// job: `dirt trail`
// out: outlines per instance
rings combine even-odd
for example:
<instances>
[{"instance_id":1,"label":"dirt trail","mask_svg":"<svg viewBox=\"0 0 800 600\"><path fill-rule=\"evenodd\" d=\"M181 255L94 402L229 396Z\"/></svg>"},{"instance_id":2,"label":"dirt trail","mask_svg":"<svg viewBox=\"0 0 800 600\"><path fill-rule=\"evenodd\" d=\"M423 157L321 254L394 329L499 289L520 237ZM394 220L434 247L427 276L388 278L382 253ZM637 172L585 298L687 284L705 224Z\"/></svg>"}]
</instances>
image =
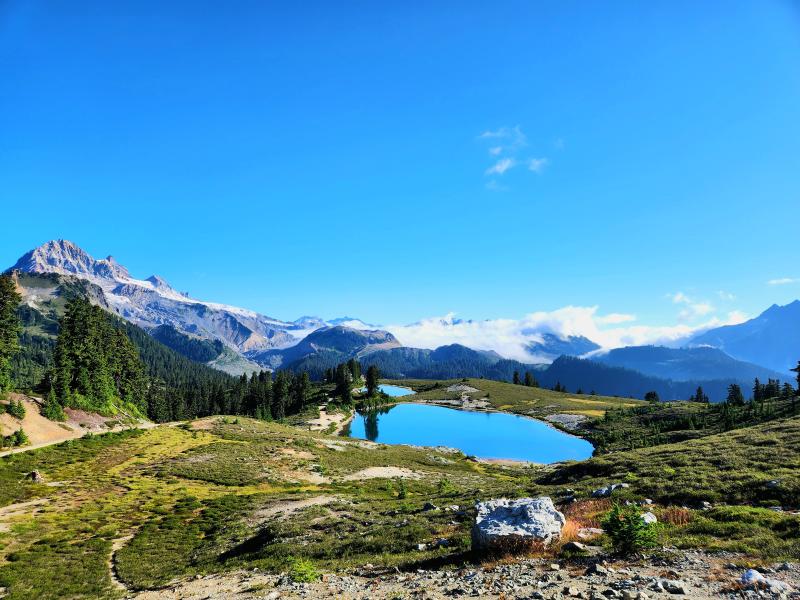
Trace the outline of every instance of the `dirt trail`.
<instances>
[{"instance_id":1,"label":"dirt trail","mask_svg":"<svg viewBox=\"0 0 800 600\"><path fill-rule=\"evenodd\" d=\"M133 534L128 534L128 535L115 539L112 544L111 552L108 563L109 571L112 582L115 588L127 592L128 588L127 587L118 576L116 564L116 553L124 547L126 543L133 538Z\"/></svg>"},{"instance_id":2,"label":"dirt trail","mask_svg":"<svg viewBox=\"0 0 800 600\"><path fill-rule=\"evenodd\" d=\"M331 435L339 435L348 422L352 419L353 415L349 413L328 413L325 406L319 406L320 417L307 422L311 431L318 431L327 432L332 423L336 427L331 431Z\"/></svg>"},{"instance_id":3,"label":"dirt trail","mask_svg":"<svg viewBox=\"0 0 800 600\"><path fill-rule=\"evenodd\" d=\"M114 419L83 411L70 409L66 409L67 419L64 423L58 423L43 417L40 413L39 399L34 398L19 394L12 393L9 397L22 402L26 410L25 416L21 421L7 414L0 415L0 434L7 435L21 428L25 431L30 440L30 444L20 447L0 450L0 457L57 444L72 439L77 439L89 432L96 434L101 434L120 431L131 428L149 429L158 425L147 421L108 426Z\"/></svg>"}]
</instances>

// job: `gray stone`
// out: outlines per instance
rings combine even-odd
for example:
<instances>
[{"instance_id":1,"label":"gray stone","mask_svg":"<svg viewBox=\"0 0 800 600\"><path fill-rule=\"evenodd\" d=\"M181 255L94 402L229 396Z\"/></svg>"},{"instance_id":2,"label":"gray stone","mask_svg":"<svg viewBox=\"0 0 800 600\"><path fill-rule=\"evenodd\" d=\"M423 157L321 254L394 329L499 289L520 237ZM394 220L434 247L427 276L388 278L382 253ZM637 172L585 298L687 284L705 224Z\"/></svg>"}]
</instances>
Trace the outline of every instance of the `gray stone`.
<instances>
[{"instance_id":1,"label":"gray stone","mask_svg":"<svg viewBox=\"0 0 800 600\"><path fill-rule=\"evenodd\" d=\"M685 585L682 581L669 580L665 579L661 581L661 585L665 591L671 594L678 595L686 595L686 590Z\"/></svg>"},{"instance_id":2,"label":"gray stone","mask_svg":"<svg viewBox=\"0 0 800 600\"><path fill-rule=\"evenodd\" d=\"M651 512L646 512L641 515L643 522L649 525L657 523L658 521L657 517Z\"/></svg>"},{"instance_id":3,"label":"gray stone","mask_svg":"<svg viewBox=\"0 0 800 600\"><path fill-rule=\"evenodd\" d=\"M472 530L472 540L473 550L507 550L517 545L525 545L535 543L547 544L559 537L566 520L563 514L557 510L549 497L525 498L513 500L501 499L480 502L476 505L477 513L476 520Z\"/></svg>"}]
</instances>

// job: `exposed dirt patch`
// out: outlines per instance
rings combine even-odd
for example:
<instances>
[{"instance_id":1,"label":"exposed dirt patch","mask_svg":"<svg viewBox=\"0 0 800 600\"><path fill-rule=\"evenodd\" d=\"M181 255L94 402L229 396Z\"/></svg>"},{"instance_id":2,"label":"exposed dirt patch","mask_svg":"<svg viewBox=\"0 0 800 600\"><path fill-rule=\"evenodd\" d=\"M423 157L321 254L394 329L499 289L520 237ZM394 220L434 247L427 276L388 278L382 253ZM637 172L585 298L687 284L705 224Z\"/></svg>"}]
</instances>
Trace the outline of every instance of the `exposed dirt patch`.
<instances>
[{"instance_id":1,"label":"exposed dirt patch","mask_svg":"<svg viewBox=\"0 0 800 600\"><path fill-rule=\"evenodd\" d=\"M313 497L296 500L279 501L271 504L254 512L249 521L253 525L258 525L276 518L280 519L284 519L301 510L314 506L322 506L334 502L338 497L330 495L322 495Z\"/></svg>"},{"instance_id":2,"label":"exposed dirt patch","mask_svg":"<svg viewBox=\"0 0 800 600\"><path fill-rule=\"evenodd\" d=\"M346 481L357 481L378 478L392 478L421 479L425 474L410 469L390 466L384 467L370 467L342 477Z\"/></svg>"},{"instance_id":3,"label":"exposed dirt patch","mask_svg":"<svg viewBox=\"0 0 800 600\"><path fill-rule=\"evenodd\" d=\"M475 388L468 385L462 384L455 384L447 387L447 391L450 392L473 393L480 391Z\"/></svg>"},{"instance_id":4,"label":"exposed dirt patch","mask_svg":"<svg viewBox=\"0 0 800 600\"><path fill-rule=\"evenodd\" d=\"M333 435L338 435L343 430L345 426L354 416L350 413L328 413L326 408L321 406L319 409L320 416L316 419L308 421L309 430L314 431L321 431L329 433Z\"/></svg>"},{"instance_id":5,"label":"exposed dirt patch","mask_svg":"<svg viewBox=\"0 0 800 600\"><path fill-rule=\"evenodd\" d=\"M154 423L142 421L129 424L120 424L118 418L104 417L95 413L66 408L67 421L62 423L51 421L40 414L40 399L15 393L11 393L9 397L22 402L26 410L25 417L21 421L5 413L0 416L0 434L7 435L23 427L30 440L30 444L23 447L0 451L1 456L60 443L67 440L80 438L88 432L101 433L120 431L129 427L146 428L155 427Z\"/></svg>"},{"instance_id":6,"label":"exposed dirt patch","mask_svg":"<svg viewBox=\"0 0 800 600\"><path fill-rule=\"evenodd\" d=\"M317 457L312 453L307 451L292 449L294 448L282 448L277 451L286 456L294 457L299 459L308 460L313 460Z\"/></svg>"}]
</instances>

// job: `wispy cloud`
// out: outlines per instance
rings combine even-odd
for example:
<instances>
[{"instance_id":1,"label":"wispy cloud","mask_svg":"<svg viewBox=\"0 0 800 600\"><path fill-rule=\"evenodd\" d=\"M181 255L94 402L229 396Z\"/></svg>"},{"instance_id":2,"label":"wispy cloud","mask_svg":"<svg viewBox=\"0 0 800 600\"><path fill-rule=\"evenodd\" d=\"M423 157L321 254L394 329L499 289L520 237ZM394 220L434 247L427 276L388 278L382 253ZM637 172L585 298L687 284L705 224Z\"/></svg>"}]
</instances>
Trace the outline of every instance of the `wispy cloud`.
<instances>
[{"instance_id":1,"label":"wispy cloud","mask_svg":"<svg viewBox=\"0 0 800 600\"><path fill-rule=\"evenodd\" d=\"M619 313L612 313L607 315L595 317L595 321L599 324L604 325L619 324L627 322L631 322L637 320L635 315Z\"/></svg>"},{"instance_id":2,"label":"wispy cloud","mask_svg":"<svg viewBox=\"0 0 800 600\"><path fill-rule=\"evenodd\" d=\"M484 173L487 175L503 175L507 171L512 168L516 165L516 161L512 158L507 157L499 160L493 165Z\"/></svg>"},{"instance_id":3,"label":"wispy cloud","mask_svg":"<svg viewBox=\"0 0 800 600\"><path fill-rule=\"evenodd\" d=\"M501 148L509 149L520 148L527 145L527 137L522 131L519 125L512 127L503 126L495 130L489 130L485 131L479 135L479 139L499 141Z\"/></svg>"},{"instance_id":4,"label":"wispy cloud","mask_svg":"<svg viewBox=\"0 0 800 600\"><path fill-rule=\"evenodd\" d=\"M719 290L717 293L718 296L721 300L730 302L735 300L736 296L732 293L723 290Z\"/></svg>"},{"instance_id":5,"label":"wispy cloud","mask_svg":"<svg viewBox=\"0 0 800 600\"><path fill-rule=\"evenodd\" d=\"M549 160L546 158L534 158L529 161L528 165L528 169L536 173L541 173L544 168L549 164Z\"/></svg>"},{"instance_id":6,"label":"wispy cloud","mask_svg":"<svg viewBox=\"0 0 800 600\"><path fill-rule=\"evenodd\" d=\"M674 304L680 304L685 307L678 313L678 318L682 321L686 321L691 320L711 314L716 310L714 306L708 302L704 301L696 301L680 291L673 294L668 294L667 297L671 299Z\"/></svg>"},{"instance_id":7,"label":"wispy cloud","mask_svg":"<svg viewBox=\"0 0 800 600\"><path fill-rule=\"evenodd\" d=\"M525 165L528 171L541 174L551 161L546 157L535 157L525 156L524 150L528 145L527 137L519 125L513 127L505 126L491 130L486 130L477 136L478 140L487 143L488 154L496 161L485 170L484 175L488 177L501 176L511 169L518 165ZM486 185L487 189L499 189L495 180Z\"/></svg>"},{"instance_id":8,"label":"wispy cloud","mask_svg":"<svg viewBox=\"0 0 800 600\"><path fill-rule=\"evenodd\" d=\"M796 278L785 277L783 278L772 279L768 281L767 280L767 284L772 286L781 285L786 285L800 282L800 279Z\"/></svg>"}]
</instances>

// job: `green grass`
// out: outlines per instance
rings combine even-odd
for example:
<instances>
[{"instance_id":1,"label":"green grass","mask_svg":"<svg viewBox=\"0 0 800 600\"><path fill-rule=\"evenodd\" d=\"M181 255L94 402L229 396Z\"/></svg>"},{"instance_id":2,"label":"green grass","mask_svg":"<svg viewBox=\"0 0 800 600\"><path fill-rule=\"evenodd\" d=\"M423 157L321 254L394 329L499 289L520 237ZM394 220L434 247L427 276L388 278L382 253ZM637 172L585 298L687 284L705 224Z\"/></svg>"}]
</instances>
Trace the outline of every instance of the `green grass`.
<instances>
[{"instance_id":1,"label":"green grass","mask_svg":"<svg viewBox=\"0 0 800 600\"><path fill-rule=\"evenodd\" d=\"M593 488L620 480L630 483L619 499L653 498L659 518L665 522L664 541L671 544L744 552L759 558L800 558L798 516L764 509L773 504L795 505L800 495L800 417L680 443L596 457L588 461L548 467L507 467L470 461L461 454L400 446L371 445L240 417L208 420L197 427L165 427L94 437L0 459L0 506L32 499L45 501L9 521L10 531L0 532L0 586L8 588L8 599L74 597L109 598L123 595L112 586L109 563L114 542L131 536L114 555L118 577L132 589L156 588L180 577L245 568L287 573L301 581L325 572L348 570L365 564L406 569L424 568L431 561L463 563L470 544L470 531L476 500L544 494L562 499L567 486L586 499ZM422 474L420 479L399 480L383 478L354 481L345 478L368 467L398 466ZM671 524L667 506L705 501L730 503L707 511L687 510L685 522ZM296 509L283 519L275 512L302 500L323 497L327 502ZM50 487L22 480L23 474L35 469L60 486ZM298 480L297 473L325 474L324 482ZM460 511L422 510L428 501L442 508L458 504ZM446 538L446 547L434 544Z\"/></svg>"},{"instance_id":2,"label":"green grass","mask_svg":"<svg viewBox=\"0 0 800 600\"><path fill-rule=\"evenodd\" d=\"M592 418L601 417L609 409L640 406L646 403L640 400L583 394L582 395L556 392L542 388L537 388L490 380L469 378L440 381L428 380L387 380L386 383L408 387L416 391L417 395L403 399L409 401L422 400L426 401L457 400L461 397L461 392L450 392L446 389L453 385L465 385L479 390L468 394L473 400L487 399L492 408L523 415L538 417L543 417L559 413L577 414Z\"/></svg>"},{"instance_id":3,"label":"green grass","mask_svg":"<svg viewBox=\"0 0 800 600\"><path fill-rule=\"evenodd\" d=\"M739 407L726 407L721 404L685 402L650 403L630 408L609 410L605 416L587 423L588 437L595 445L600 453L640 448L695 439L737 428L746 427L777 419L790 417L800 413L800 404L789 399L774 398L756 405L749 403Z\"/></svg>"},{"instance_id":4,"label":"green grass","mask_svg":"<svg viewBox=\"0 0 800 600\"><path fill-rule=\"evenodd\" d=\"M585 493L609 482L628 482L630 486L626 493L633 496L650 498L664 504L695 505L703 501L753 505L766 507L778 505L797 508L800 503L800 416L684 442L604 455L581 462L559 467L538 479L537 483L548 485L567 485Z\"/></svg>"}]
</instances>

